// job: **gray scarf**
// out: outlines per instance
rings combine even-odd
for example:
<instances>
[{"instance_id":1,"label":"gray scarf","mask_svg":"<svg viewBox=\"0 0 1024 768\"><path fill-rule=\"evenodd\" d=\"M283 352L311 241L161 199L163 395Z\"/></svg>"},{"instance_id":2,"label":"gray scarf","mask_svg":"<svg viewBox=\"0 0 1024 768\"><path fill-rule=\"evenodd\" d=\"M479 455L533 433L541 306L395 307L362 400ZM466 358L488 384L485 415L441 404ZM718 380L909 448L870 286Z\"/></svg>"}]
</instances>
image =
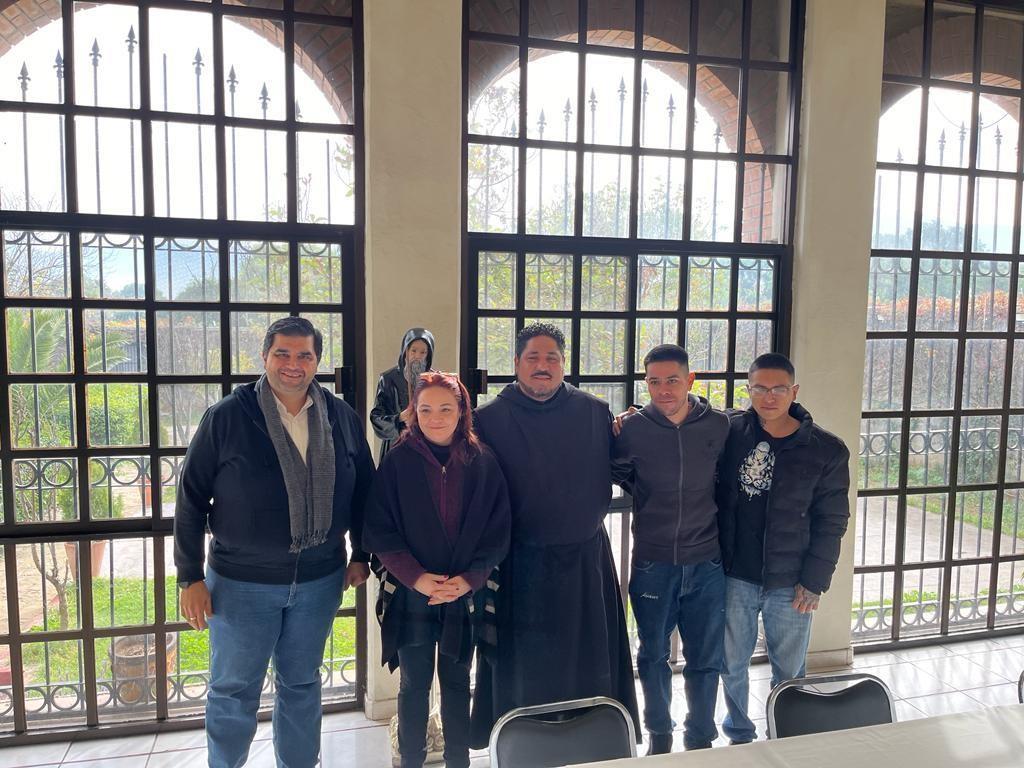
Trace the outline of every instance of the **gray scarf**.
<instances>
[{"instance_id":1,"label":"gray scarf","mask_svg":"<svg viewBox=\"0 0 1024 768\"><path fill-rule=\"evenodd\" d=\"M323 388L314 380L307 391L313 403L307 415L309 439L305 462L283 425L275 396L264 374L257 382L255 388L258 402L265 419L269 435L281 467L288 496L291 539L290 552L295 553L324 543L332 524L335 480L335 449L330 422L327 416L328 403Z\"/></svg>"}]
</instances>

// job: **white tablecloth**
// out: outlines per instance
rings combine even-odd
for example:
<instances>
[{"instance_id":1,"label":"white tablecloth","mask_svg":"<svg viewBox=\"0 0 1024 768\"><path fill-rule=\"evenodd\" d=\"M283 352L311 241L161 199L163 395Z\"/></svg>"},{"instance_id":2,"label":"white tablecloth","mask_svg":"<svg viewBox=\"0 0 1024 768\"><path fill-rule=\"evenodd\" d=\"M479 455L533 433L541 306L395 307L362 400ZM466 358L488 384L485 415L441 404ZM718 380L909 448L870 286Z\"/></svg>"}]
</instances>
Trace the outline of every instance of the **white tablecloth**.
<instances>
[{"instance_id":1,"label":"white tablecloth","mask_svg":"<svg viewBox=\"0 0 1024 768\"><path fill-rule=\"evenodd\" d=\"M876 726L759 742L751 744L645 758L627 759L588 764L595 768L776 768L1024 768L1024 705L1013 705Z\"/></svg>"}]
</instances>

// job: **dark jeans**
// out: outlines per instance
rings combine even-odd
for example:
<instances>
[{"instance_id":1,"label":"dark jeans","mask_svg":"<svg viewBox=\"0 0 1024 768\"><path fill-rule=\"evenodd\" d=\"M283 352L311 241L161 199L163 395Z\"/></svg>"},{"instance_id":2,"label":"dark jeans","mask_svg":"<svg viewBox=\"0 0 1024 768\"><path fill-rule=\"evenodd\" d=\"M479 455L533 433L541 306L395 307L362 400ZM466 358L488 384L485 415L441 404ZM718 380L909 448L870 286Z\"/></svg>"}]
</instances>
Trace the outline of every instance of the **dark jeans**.
<instances>
[{"instance_id":1,"label":"dark jeans","mask_svg":"<svg viewBox=\"0 0 1024 768\"><path fill-rule=\"evenodd\" d=\"M684 723L684 747L692 748L710 745L718 736L714 717L719 679L723 667L725 607L725 577L720 560L706 561L692 565L685 565L639 560L634 562L629 587L630 600L640 641L637 666L645 700L644 725L651 734L671 734L675 724L670 715L672 688L672 673L669 665L670 639L673 629L679 628L685 665L683 671L687 711Z\"/></svg>"},{"instance_id":2,"label":"dark jeans","mask_svg":"<svg viewBox=\"0 0 1024 768\"><path fill-rule=\"evenodd\" d=\"M398 697L399 747L402 768L421 768L426 756L426 731L429 712L429 695L434 673L436 642L402 647L398 650L400 670L400 689ZM470 667L442 654L438 654L438 672L441 688L441 717L445 744L444 757L447 768L466 768L470 767L469 748L470 701Z\"/></svg>"}]
</instances>

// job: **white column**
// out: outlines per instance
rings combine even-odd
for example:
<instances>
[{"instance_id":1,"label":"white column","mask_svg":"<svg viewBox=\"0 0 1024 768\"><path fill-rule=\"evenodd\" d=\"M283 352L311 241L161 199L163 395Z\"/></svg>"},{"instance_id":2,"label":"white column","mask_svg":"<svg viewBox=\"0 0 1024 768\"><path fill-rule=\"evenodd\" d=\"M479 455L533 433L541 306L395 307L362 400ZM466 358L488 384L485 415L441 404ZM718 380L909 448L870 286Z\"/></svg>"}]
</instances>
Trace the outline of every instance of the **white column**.
<instances>
[{"instance_id":1,"label":"white column","mask_svg":"<svg viewBox=\"0 0 1024 768\"><path fill-rule=\"evenodd\" d=\"M369 0L364 3L365 30L366 233L365 240L366 285L367 387L372 406L378 374L396 364L402 335L407 328L422 325L432 330L438 343L433 365L444 370L457 370L460 297L461 201L461 60L462 4L457 0ZM365 713L372 719L385 719L395 712L398 679L380 666L379 630L372 609L373 591L371 587L368 616L368 676Z\"/></svg>"},{"instance_id":2,"label":"white column","mask_svg":"<svg viewBox=\"0 0 1024 768\"><path fill-rule=\"evenodd\" d=\"M879 114L885 14L885 0L808 0L806 13L793 284L792 355L801 387L800 399L819 424L843 438L852 453L850 507L855 510L857 457L865 347L866 311L874 169ZM822 669L852 662L850 619L853 572L854 516L852 516L838 568L814 621L808 667Z\"/></svg>"}]
</instances>

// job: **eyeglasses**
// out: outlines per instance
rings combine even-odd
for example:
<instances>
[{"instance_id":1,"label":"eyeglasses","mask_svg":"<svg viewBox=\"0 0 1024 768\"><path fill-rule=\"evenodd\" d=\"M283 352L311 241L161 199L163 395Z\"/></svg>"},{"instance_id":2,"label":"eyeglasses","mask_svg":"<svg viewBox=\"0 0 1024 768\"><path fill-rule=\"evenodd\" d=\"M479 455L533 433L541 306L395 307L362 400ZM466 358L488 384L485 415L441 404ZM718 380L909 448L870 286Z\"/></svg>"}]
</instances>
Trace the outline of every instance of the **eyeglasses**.
<instances>
[{"instance_id":1,"label":"eyeglasses","mask_svg":"<svg viewBox=\"0 0 1024 768\"><path fill-rule=\"evenodd\" d=\"M787 396L793 388L793 385L780 385L769 388L759 385L754 385L749 387L749 392L750 396L760 398L765 396L770 393L773 397L780 398Z\"/></svg>"}]
</instances>

